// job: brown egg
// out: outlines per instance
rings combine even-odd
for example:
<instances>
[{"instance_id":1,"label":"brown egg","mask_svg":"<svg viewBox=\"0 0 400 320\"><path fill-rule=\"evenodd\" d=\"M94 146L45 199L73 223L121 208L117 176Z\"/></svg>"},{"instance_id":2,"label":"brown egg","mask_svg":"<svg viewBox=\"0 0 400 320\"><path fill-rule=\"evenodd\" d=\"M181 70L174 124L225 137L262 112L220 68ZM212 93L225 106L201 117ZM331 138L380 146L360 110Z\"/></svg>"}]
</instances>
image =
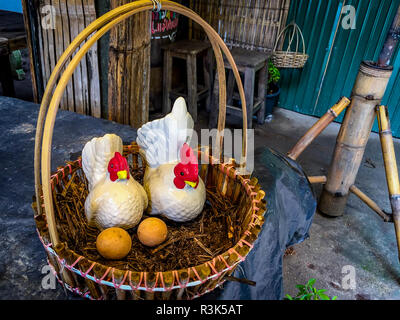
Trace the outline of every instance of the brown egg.
<instances>
[{"instance_id":1,"label":"brown egg","mask_svg":"<svg viewBox=\"0 0 400 320\"><path fill-rule=\"evenodd\" d=\"M98 236L96 242L96 247L98 251L104 258L108 259L117 260L125 258L131 250L132 242L130 235L124 230L120 228L116 227L112 227L102 231Z\"/></svg>"},{"instance_id":2,"label":"brown egg","mask_svg":"<svg viewBox=\"0 0 400 320\"><path fill-rule=\"evenodd\" d=\"M137 230L137 234L139 239L141 243L147 246L152 247L156 246L164 242L167 237L168 230L166 224L161 220L157 218L147 218L140 223Z\"/></svg>"}]
</instances>

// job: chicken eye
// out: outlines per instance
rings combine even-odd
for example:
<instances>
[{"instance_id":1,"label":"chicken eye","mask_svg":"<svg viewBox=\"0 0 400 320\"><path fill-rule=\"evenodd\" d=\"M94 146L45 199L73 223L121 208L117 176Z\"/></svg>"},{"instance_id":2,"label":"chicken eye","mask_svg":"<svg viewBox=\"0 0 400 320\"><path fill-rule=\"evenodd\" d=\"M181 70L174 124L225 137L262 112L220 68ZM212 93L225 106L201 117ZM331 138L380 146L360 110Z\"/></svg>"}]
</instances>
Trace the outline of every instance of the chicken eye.
<instances>
[{"instance_id":1,"label":"chicken eye","mask_svg":"<svg viewBox=\"0 0 400 320\"><path fill-rule=\"evenodd\" d=\"M110 167L113 168L114 167L112 163Z\"/></svg>"},{"instance_id":2,"label":"chicken eye","mask_svg":"<svg viewBox=\"0 0 400 320\"><path fill-rule=\"evenodd\" d=\"M184 173L182 172L179 173L181 174L179 175L184 176Z\"/></svg>"}]
</instances>

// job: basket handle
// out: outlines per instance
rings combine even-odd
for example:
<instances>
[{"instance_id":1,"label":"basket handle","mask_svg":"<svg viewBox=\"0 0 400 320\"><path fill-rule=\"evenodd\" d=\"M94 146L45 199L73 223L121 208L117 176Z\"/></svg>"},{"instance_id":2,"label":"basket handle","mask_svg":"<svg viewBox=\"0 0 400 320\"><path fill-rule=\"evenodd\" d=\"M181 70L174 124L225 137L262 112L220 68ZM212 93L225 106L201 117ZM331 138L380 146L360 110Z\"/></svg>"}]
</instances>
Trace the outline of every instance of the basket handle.
<instances>
[{"instance_id":1,"label":"basket handle","mask_svg":"<svg viewBox=\"0 0 400 320\"><path fill-rule=\"evenodd\" d=\"M80 61L95 42L110 29L133 14L153 9L153 2L149 0L141 0L118 7L95 20L78 35L63 54L52 73L44 95L39 113L35 144L35 186L36 196L40 209L40 171L43 184L43 198L48 226L51 240L55 247L59 242L56 227L50 177L51 172L51 150L52 138L55 120L61 98L67 84ZM242 103L243 123L242 161L246 159L247 153L247 117L244 91L237 67L229 50L214 29L193 11L172 1L162 1L163 7L186 16L201 25L205 31L212 45L216 58L220 84L220 106L218 126L219 139L221 146L223 141L223 131L225 126L226 108L226 88L224 63L222 57L221 48L233 70L238 87ZM84 40L86 41L72 59L61 76L61 70L68 59ZM52 97L49 99L59 75L60 79L54 90ZM98 30L93 36L86 40L87 36ZM47 110L44 128L43 122ZM38 160L41 153L41 164ZM40 144L42 140L42 146L40 154ZM41 135L43 131L43 140Z\"/></svg>"},{"instance_id":2,"label":"basket handle","mask_svg":"<svg viewBox=\"0 0 400 320\"><path fill-rule=\"evenodd\" d=\"M299 26L293 21L294 22L289 23L279 34L276 41L273 52L277 51L276 50L281 37L283 36L282 41L284 42L286 35L287 32L290 27L293 27L293 30L290 36L289 41L288 47L286 51L287 52L289 52L291 44L292 44L293 38L295 34L297 35L296 40L296 53L298 49L298 35L299 33L302 40L303 54L305 54L305 43L303 34Z\"/></svg>"}]
</instances>

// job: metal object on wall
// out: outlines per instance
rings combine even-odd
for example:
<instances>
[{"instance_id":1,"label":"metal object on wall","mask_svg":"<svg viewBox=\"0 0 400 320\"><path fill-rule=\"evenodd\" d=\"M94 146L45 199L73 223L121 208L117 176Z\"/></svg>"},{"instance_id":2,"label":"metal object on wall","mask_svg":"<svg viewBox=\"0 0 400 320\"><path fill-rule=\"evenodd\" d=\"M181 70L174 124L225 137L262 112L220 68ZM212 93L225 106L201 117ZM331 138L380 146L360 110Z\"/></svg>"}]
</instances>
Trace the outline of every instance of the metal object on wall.
<instances>
[{"instance_id":1,"label":"metal object on wall","mask_svg":"<svg viewBox=\"0 0 400 320\"><path fill-rule=\"evenodd\" d=\"M375 106L379 105L384 94L391 75L393 68L389 66L384 68L376 66L374 62L362 62L360 68L353 90L352 101L351 105L346 111L345 117L338 136L334 153L327 178L327 182L322 192L318 207L321 212L330 216L342 216L346 205L350 187L354 184L364 153L365 147L368 141L375 118Z\"/></svg>"},{"instance_id":2,"label":"metal object on wall","mask_svg":"<svg viewBox=\"0 0 400 320\"><path fill-rule=\"evenodd\" d=\"M378 65L381 66L389 65L390 64L398 43L400 36L400 5L397 12L397 13L394 19L391 27L389 31L384 45L379 57L378 61Z\"/></svg>"},{"instance_id":3,"label":"metal object on wall","mask_svg":"<svg viewBox=\"0 0 400 320\"><path fill-rule=\"evenodd\" d=\"M163 55L162 46L174 41L177 34L179 21L179 14L166 10L161 10L160 12L154 11L152 12L151 31L152 34L151 39L151 47L150 51L151 67L150 85L149 108L150 111L161 111L162 106L163 84Z\"/></svg>"}]
</instances>

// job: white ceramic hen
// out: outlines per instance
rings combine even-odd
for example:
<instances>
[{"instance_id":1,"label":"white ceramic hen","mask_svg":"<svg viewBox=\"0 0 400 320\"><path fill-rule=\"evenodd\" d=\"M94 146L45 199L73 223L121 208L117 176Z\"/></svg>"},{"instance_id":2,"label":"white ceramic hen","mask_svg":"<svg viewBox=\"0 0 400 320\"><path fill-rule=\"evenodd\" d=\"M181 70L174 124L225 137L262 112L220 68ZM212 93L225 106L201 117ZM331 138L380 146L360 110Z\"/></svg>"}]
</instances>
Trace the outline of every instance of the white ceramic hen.
<instances>
[{"instance_id":1,"label":"white ceramic hen","mask_svg":"<svg viewBox=\"0 0 400 320\"><path fill-rule=\"evenodd\" d=\"M142 186L130 176L127 160L121 156L123 150L123 146L121 138L114 134L107 134L103 137L99 138L94 138L86 144L82 152L82 167L89 183L89 193L85 203L85 211L89 224L97 226L101 230L112 227L120 227L126 229L132 228L138 224L148 203L147 195Z\"/></svg>"},{"instance_id":2,"label":"white ceramic hen","mask_svg":"<svg viewBox=\"0 0 400 320\"><path fill-rule=\"evenodd\" d=\"M153 215L163 215L172 220L179 222L185 222L193 219L199 215L203 208L206 197L206 193L204 183L198 175L198 166L197 159L188 144L191 139L194 124L191 116L187 111L185 100L181 96L175 102L171 113L165 117L145 124L138 131L137 143L140 147L140 152L145 158L147 162L144 178L144 187L148 195L149 203L148 212Z\"/></svg>"}]
</instances>

